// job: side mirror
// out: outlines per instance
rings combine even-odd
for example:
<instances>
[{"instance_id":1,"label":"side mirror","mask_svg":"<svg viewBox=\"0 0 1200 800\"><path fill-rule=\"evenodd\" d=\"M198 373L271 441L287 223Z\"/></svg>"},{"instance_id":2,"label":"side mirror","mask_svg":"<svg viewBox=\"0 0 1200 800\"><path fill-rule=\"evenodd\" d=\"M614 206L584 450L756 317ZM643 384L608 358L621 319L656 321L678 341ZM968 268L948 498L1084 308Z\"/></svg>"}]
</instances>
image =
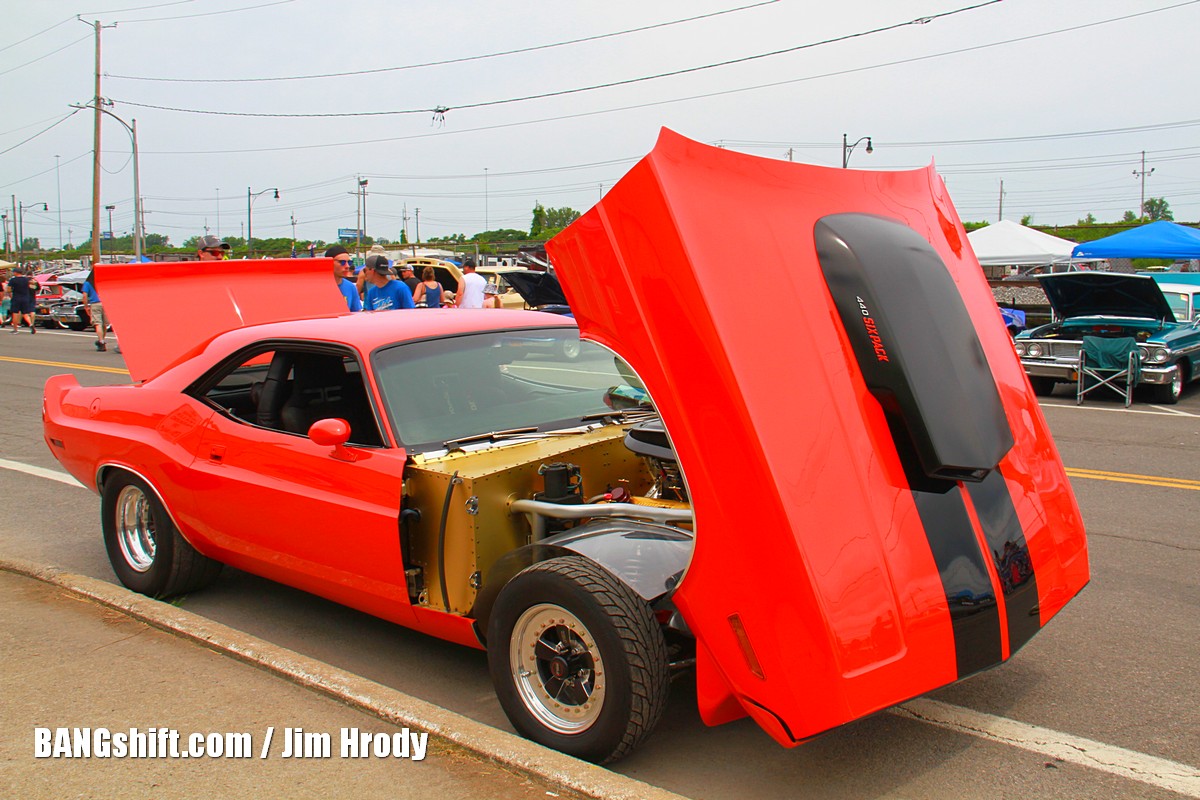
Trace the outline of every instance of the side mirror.
<instances>
[{"instance_id":1,"label":"side mirror","mask_svg":"<svg viewBox=\"0 0 1200 800\"><path fill-rule=\"evenodd\" d=\"M328 446L333 448L331 455L339 460L352 461L357 460L357 454L344 446L350 437L351 429L348 422L339 418L326 418L314 422L309 428L308 437L315 444L319 446Z\"/></svg>"}]
</instances>

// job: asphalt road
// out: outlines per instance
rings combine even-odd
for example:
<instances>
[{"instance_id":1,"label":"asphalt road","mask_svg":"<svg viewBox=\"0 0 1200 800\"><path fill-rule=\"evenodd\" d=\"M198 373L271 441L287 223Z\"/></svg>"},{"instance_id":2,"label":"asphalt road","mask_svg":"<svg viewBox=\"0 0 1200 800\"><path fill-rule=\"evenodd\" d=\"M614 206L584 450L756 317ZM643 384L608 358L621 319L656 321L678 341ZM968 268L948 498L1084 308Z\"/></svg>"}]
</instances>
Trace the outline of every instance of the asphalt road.
<instances>
[{"instance_id":1,"label":"asphalt road","mask_svg":"<svg viewBox=\"0 0 1200 800\"><path fill-rule=\"evenodd\" d=\"M1200 695L1196 670L1200 647L1200 386L1191 386L1178 406L1160 407L1141 402L1126 411L1118 401L1096 400L1078 408L1067 394L1043 401L1043 408L1068 469L1088 527L1093 578L1089 587L1009 663L933 694L936 704L911 707L942 723L971 713L956 731L900 711L879 714L791 750L780 748L748 720L708 729L699 721L690 678L676 680L666 717L648 743L613 769L687 796L702 798L1022 798L1200 797ZM483 654L423 636L268 581L228 569L214 586L181 600L184 608L503 729L509 727L493 695ZM45 563L114 582L100 538L96 496L25 468L59 469L41 439L40 388L48 376L71 370L85 383L124 382L120 355L94 352L88 335L43 331L37 336L0 332L0 405L4 428L0 457L0 555ZM1093 753L1102 764L1130 762L1127 770L1081 766L1076 758L1060 758L1047 742L1068 737L1066 751ZM1007 719L1028 725L986 739L983 727L1002 728ZM1145 777L1174 772L1183 775L1182 782Z\"/></svg>"}]
</instances>

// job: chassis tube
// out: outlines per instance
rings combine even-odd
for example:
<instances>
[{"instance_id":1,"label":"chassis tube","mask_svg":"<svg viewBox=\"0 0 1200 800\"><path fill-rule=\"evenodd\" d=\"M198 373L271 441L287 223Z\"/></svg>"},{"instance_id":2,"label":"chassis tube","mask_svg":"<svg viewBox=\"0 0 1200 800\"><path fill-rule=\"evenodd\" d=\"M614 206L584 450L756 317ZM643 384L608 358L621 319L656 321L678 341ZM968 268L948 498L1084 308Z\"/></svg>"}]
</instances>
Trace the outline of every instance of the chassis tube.
<instances>
[{"instance_id":1,"label":"chassis tube","mask_svg":"<svg viewBox=\"0 0 1200 800\"><path fill-rule=\"evenodd\" d=\"M692 523L694 519L691 510L646 506L627 503L603 503L568 505L518 498L510 503L510 512L527 514L535 543L545 537L544 517L576 520L603 517L619 517L649 520L660 523Z\"/></svg>"}]
</instances>

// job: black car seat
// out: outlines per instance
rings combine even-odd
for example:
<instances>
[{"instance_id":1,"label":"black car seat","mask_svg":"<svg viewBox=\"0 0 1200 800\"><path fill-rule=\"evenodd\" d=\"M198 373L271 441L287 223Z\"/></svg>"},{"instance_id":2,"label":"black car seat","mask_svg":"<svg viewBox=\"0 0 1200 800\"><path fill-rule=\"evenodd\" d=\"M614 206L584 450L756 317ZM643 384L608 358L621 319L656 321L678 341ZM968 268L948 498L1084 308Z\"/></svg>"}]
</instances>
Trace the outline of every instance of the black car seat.
<instances>
[{"instance_id":1,"label":"black car seat","mask_svg":"<svg viewBox=\"0 0 1200 800\"><path fill-rule=\"evenodd\" d=\"M291 392L291 384L288 379L293 363L292 354L287 352L275 352L264 380L261 384L257 383L250 389L256 405L256 423L261 426L279 430L284 429L281 415L283 406Z\"/></svg>"},{"instance_id":2,"label":"black car seat","mask_svg":"<svg viewBox=\"0 0 1200 800\"><path fill-rule=\"evenodd\" d=\"M281 411L283 429L289 432L306 434L312 423L323 418L336 417L345 418L344 384L346 376L342 356L322 354L299 354L295 359L291 394L283 405Z\"/></svg>"}]
</instances>

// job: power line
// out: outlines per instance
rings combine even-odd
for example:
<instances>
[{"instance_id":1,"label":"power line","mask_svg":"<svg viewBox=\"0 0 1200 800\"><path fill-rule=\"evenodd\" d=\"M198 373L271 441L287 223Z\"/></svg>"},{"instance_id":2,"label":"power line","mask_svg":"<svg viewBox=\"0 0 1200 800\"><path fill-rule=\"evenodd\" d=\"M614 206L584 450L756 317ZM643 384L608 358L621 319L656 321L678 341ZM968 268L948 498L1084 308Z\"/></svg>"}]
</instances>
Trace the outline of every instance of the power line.
<instances>
[{"instance_id":1,"label":"power line","mask_svg":"<svg viewBox=\"0 0 1200 800\"><path fill-rule=\"evenodd\" d=\"M52 30L75 19L75 17L69 17L51 26L20 40L0 48L0 52L3 52L39 36Z\"/></svg>"},{"instance_id":2,"label":"power line","mask_svg":"<svg viewBox=\"0 0 1200 800\"><path fill-rule=\"evenodd\" d=\"M198 78L171 78L106 74L107 77L131 80L157 82L206 83L246 83L306 80L357 76L441 66L539 51L627 35L743 11L775 3L780 0L765 0L750 5L619 31L540 45L444 60L363 70L294 76L216 79Z\"/></svg>"},{"instance_id":3,"label":"power line","mask_svg":"<svg viewBox=\"0 0 1200 800\"><path fill-rule=\"evenodd\" d=\"M81 42L93 38L90 33L50 52L19 65L0 72L0 76L6 75L22 68L38 62L58 53Z\"/></svg>"},{"instance_id":4,"label":"power line","mask_svg":"<svg viewBox=\"0 0 1200 800\"><path fill-rule=\"evenodd\" d=\"M1002 2L1004 0L984 0L977 4L901 22L796 46L714 63L605 83L507 99L429 108L377 111L341 112L298 112L286 113L217 111L171 107L127 101L120 101L132 106L184 113L223 116L273 118L333 118L390 116L433 113L438 120L451 110L476 109L569 95L635 84L664 78L690 74L768 58L873 35L909 26L927 24L935 20L972 11Z\"/></svg>"},{"instance_id":5,"label":"power line","mask_svg":"<svg viewBox=\"0 0 1200 800\"><path fill-rule=\"evenodd\" d=\"M295 0L274 0L275 1L256 5L211 12L204 12L193 14L168 17L121 20L116 24L130 24L148 22L166 21L202 17L206 17L234 13L290 3Z\"/></svg>"},{"instance_id":6,"label":"power line","mask_svg":"<svg viewBox=\"0 0 1200 800\"><path fill-rule=\"evenodd\" d=\"M46 128L24 140L3 150L0 150L0 155L5 154L37 138L55 127L65 121L78 112L78 109L69 113Z\"/></svg>"}]
</instances>

